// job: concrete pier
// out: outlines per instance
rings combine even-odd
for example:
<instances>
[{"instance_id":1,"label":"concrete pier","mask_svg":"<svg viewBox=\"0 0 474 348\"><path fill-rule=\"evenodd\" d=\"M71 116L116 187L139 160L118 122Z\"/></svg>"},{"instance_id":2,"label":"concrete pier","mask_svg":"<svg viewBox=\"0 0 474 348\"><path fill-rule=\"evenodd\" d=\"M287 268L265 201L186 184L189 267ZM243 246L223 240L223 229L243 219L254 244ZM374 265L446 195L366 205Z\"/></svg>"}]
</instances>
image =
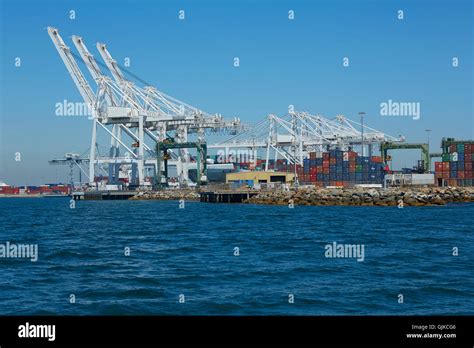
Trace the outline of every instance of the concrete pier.
<instances>
[{"instance_id":1,"label":"concrete pier","mask_svg":"<svg viewBox=\"0 0 474 348\"><path fill-rule=\"evenodd\" d=\"M127 200L136 195L138 193L134 191L92 191L88 192L73 192L72 196L74 200Z\"/></svg>"},{"instance_id":2,"label":"concrete pier","mask_svg":"<svg viewBox=\"0 0 474 348\"><path fill-rule=\"evenodd\" d=\"M200 201L208 203L241 203L245 201L258 194L258 192L200 192Z\"/></svg>"}]
</instances>

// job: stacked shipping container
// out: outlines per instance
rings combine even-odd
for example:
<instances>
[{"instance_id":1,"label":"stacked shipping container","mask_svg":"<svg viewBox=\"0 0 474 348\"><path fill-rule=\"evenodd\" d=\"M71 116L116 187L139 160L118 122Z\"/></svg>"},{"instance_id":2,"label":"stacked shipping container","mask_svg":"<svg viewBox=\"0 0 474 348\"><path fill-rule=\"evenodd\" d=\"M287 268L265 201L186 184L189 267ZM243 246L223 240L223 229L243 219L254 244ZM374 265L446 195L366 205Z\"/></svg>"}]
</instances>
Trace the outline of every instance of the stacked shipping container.
<instances>
[{"instance_id":1,"label":"stacked shipping container","mask_svg":"<svg viewBox=\"0 0 474 348\"><path fill-rule=\"evenodd\" d=\"M51 184L53 185L31 186L20 187L6 186L0 186L0 194L8 195L29 194L62 194L67 195L69 192L69 187L61 184Z\"/></svg>"},{"instance_id":2,"label":"stacked shipping container","mask_svg":"<svg viewBox=\"0 0 474 348\"><path fill-rule=\"evenodd\" d=\"M304 166L298 170L298 175L300 183L310 183L319 186L352 186L355 184L383 184L384 168L381 157L377 156L363 157L352 151L332 150L331 151L322 153L310 152L310 158L304 160Z\"/></svg>"},{"instance_id":3,"label":"stacked shipping container","mask_svg":"<svg viewBox=\"0 0 474 348\"><path fill-rule=\"evenodd\" d=\"M332 150L328 152L311 152L309 159L304 159L303 166L296 165L296 172L300 183L305 184L312 184L319 187L332 186L344 186L349 187L358 184L382 184L384 176L384 167L380 156L363 157L352 151ZM269 169L280 171L293 173L295 170L295 165L288 165L285 160L281 159L276 162L270 160L269 165ZM258 160L257 166L265 167L265 161Z\"/></svg>"},{"instance_id":4,"label":"stacked shipping container","mask_svg":"<svg viewBox=\"0 0 474 348\"><path fill-rule=\"evenodd\" d=\"M435 173L436 183L441 186L473 186L474 184L473 168L474 152L474 144L470 142L471 143L459 143L451 144L448 149L448 153L443 153L442 162L435 162Z\"/></svg>"}]
</instances>

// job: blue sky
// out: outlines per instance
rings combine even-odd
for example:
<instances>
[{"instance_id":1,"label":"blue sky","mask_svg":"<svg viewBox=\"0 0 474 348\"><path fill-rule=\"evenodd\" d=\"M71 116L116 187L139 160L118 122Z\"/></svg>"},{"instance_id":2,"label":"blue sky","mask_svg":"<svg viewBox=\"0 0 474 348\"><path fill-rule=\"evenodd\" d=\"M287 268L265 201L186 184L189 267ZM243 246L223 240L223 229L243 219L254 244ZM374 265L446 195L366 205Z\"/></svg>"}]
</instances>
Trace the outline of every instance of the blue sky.
<instances>
[{"instance_id":1,"label":"blue sky","mask_svg":"<svg viewBox=\"0 0 474 348\"><path fill-rule=\"evenodd\" d=\"M474 138L473 109L473 8L471 0L411 0L407 1L347 0L311 1L307 0L265 1L171 1L45 1L1 0L0 150L0 180L15 185L67 180L67 167L51 167L47 161L68 152L83 153L89 146L91 125L87 118L55 117L55 104L63 100L82 101L46 31L47 26L57 27L68 45L73 46L69 36L74 34L82 36L92 53L96 55L95 42L104 42L120 64L126 56L132 60L129 70L169 94L211 113L218 112L228 117L238 116L245 122L253 123L271 113L283 115L291 103L299 110L332 117L340 113L356 120L358 111L366 111L366 124L395 136L403 133L409 142L426 142L426 129L431 129L432 151L437 151L441 138L447 136L463 139ZM421 119L416 121L408 117L380 117L380 103L388 100L421 102ZM395 167L413 166L420 155L416 151L395 152ZM342 64L343 57L350 57L350 67L344 68ZM185 10L186 20L178 20L178 10ZM452 57L459 57L459 67L452 68ZM239 57L241 66L234 69L233 57ZM288 20L288 10L295 10L295 20ZM15 68L15 57L21 57L22 67ZM69 20L69 10L76 11L76 20ZM404 20L398 20L396 12L404 10ZM15 162L15 152L21 152L21 162Z\"/></svg>"}]
</instances>

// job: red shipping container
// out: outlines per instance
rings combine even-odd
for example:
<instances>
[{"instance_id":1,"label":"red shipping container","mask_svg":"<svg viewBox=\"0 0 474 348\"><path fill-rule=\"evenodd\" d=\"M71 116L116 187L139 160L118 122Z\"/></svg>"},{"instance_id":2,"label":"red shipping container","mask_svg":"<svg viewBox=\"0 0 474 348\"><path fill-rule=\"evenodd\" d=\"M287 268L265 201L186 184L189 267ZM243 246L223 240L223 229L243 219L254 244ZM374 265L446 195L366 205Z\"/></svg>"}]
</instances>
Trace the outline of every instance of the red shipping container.
<instances>
[{"instance_id":1,"label":"red shipping container","mask_svg":"<svg viewBox=\"0 0 474 348\"><path fill-rule=\"evenodd\" d=\"M325 152L324 154L323 152L323 158L322 156L323 160L324 161L329 160L329 153Z\"/></svg>"},{"instance_id":2,"label":"red shipping container","mask_svg":"<svg viewBox=\"0 0 474 348\"><path fill-rule=\"evenodd\" d=\"M312 159L316 159L316 152L310 152L309 154L309 158Z\"/></svg>"},{"instance_id":3,"label":"red shipping container","mask_svg":"<svg viewBox=\"0 0 474 348\"><path fill-rule=\"evenodd\" d=\"M310 173L311 175L315 175L317 172L316 171L316 167L311 167L310 169Z\"/></svg>"},{"instance_id":4,"label":"red shipping container","mask_svg":"<svg viewBox=\"0 0 474 348\"><path fill-rule=\"evenodd\" d=\"M468 179L474 179L474 172L471 170L467 171L465 171L465 178Z\"/></svg>"},{"instance_id":5,"label":"red shipping container","mask_svg":"<svg viewBox=\"0 0 474 348\"><path fill-rule=\"evenodd\" d=\"M443 171L449 171L450 168L449 163L450 162L442 162L443 164Z\"/></svg>"},{"instance_id":6,"label":"red shipping container","mask_svg":"<svg viewBox=\"0 0 474 348\"><path fill-rule=\"evenodd\" d=\"M465 177L465 172L463 171L459 171L458 169L457 176L459 179L464 179Z\"/></svg>"},{"instance_id":7,"label":"red shipping container","mask_svg":"<svg viewBox=\"0 0 474 348\"><path fill-rule=\"evenodd\" d=\"M471 148L470 144L464 144L464 150L465 154L466 152L470 152Z\"/></svg>"},{"instance_id":8,"label":"red shipping container","mask_svg":"<svg viewBox=\"0 0 474 348\"><path fill-rule=\"evenodd\" d=\"M356 170L356 164L349 163L349 172L355 172Z\"/></svg>"},{"instance_id":9,"label":"red shipping container","mask_svg":"<svg viewBox=\"0 0 474 348\"><path fill-rule=\"evenodd\" d=\"M330 172L330 168L328 167L323 167L323 174L329 174Z\"/></svg>"},{"instance_id":10,"label":"red shipping container","mask_svg":"<svg viewBox=\"0 0 474 348\"><path fill-rule=\"evenodd\" d=\"M330 161L323 161L323 168L329 168L330 163L328 162Z\"/></svg>"},{"instance_id":11,"label":"red shipping container","mask_svg":"<svg viewBox=\"0 0 474 348\"><path fill-rule=\"evenodd\" d=\"M467 162L472 162L472 154L470 153L465 153L464 156L464 161Z\"/></svg>"},{"instance_id":12,"label":"red shipping container","mask_svg":"<svg viewBox=\"0 0 474 348\"><path fill-rule=\"evenodd\" d=\"M17 190L16 188L9 186L5 186L7 187L0 187L0 194L11 195L17 193L14 191L18 190L18 194L19 192L19 187Z\"/></svg>"},{"instance_id":13,"label":"red shipping container","mask_svg":"<svg viewBox=\"0 0 474 348\"><path fill-rule=\"evenodd\" d=\"M351 151L348 152L349 159L353 158L355 162L355 160L357 156L357 152Z\"/></svg>"},{"instance_id":14,"label":"red shipping container","mask_svg":"<svg viewBox=\"0 0 474 348\"><path fill-rule=\"evenodd\" d=\"M317 174L318 173L322 173L323 171L323 166L317 166L316 169Z\"/></svg>"},{"instance_id":15,"label":"red shipping container","mask_svg":"<svg viewBox=\"0 0 474 348\"><path fill-rule=\"evenodd\" d=\"M335 186L344 186L343 182L341 181L336 181Z\"/></svg>"},{"instance_id":16,"label":"red shipping container","mask_svg":"<svg viewBox=\"0 0 474 348\"><path fill-rule=\"evenodd\" d=\"M435 171L442 171L443 167L442 162L435 162Z\"/></svg>"},{"instance_id":17,"label":"red shipping container","mask_svg":"<svg viewBox=\"0 0 474 348\"><path fill-rule=\"evenodd\" d=\"M452 144L451 146L450 144L449 151L451 153L457 152L457 149L456 144Z\"/></svg>"},{"instance_id":18,"label":"red shipping container","mask_svg":"<svg viewBox=\"0 0 474 348\"><path fill-rule=\"evenodd\" d=\"M473 169L473 162L468 162L466 161L464 165L465 170L468 171L469 171Z\"/></svg>"},{"instance_id":19,"label":"red shipping container","mask_svg":"<svg viewBox=\"0 0 474 348\"><path fill-rule=\"evenodd\" d=\"M315 174L311 174L310 176L310 180L311 182L315 182L316 180L316 175Z\"/></svg>"}]
</instances>

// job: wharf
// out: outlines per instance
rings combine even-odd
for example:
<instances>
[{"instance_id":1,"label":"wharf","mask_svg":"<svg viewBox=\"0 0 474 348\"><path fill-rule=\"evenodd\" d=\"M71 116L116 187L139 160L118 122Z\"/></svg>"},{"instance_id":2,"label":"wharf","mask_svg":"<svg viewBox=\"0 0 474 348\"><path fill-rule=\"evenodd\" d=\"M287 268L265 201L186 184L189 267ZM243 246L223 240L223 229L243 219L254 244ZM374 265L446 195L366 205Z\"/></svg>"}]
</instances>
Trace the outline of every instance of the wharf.
<instances>
[{"instance_id":1,"label":"wharf","mask_svg":"<svg viewBox=\"0 0 474 348\"><path fill-rule=\"evenodd\" d=\"M226 192L200 192L200 202L211 203L241 203L250 198L257 195L259 193L258 191L254 192L246 191L230 191Z\"/></svg>"},{"instance_id":2,"label":"wharf","mask_svg":"<svg viewBox=\"0 0 474 348\"><path fill-rule=\"evenodd\" d=\"M85 192L73 192L72 196L74 200L127 200L134 196L138 193L134 191L89 191Z\"/></svg>"}]
</instances>

